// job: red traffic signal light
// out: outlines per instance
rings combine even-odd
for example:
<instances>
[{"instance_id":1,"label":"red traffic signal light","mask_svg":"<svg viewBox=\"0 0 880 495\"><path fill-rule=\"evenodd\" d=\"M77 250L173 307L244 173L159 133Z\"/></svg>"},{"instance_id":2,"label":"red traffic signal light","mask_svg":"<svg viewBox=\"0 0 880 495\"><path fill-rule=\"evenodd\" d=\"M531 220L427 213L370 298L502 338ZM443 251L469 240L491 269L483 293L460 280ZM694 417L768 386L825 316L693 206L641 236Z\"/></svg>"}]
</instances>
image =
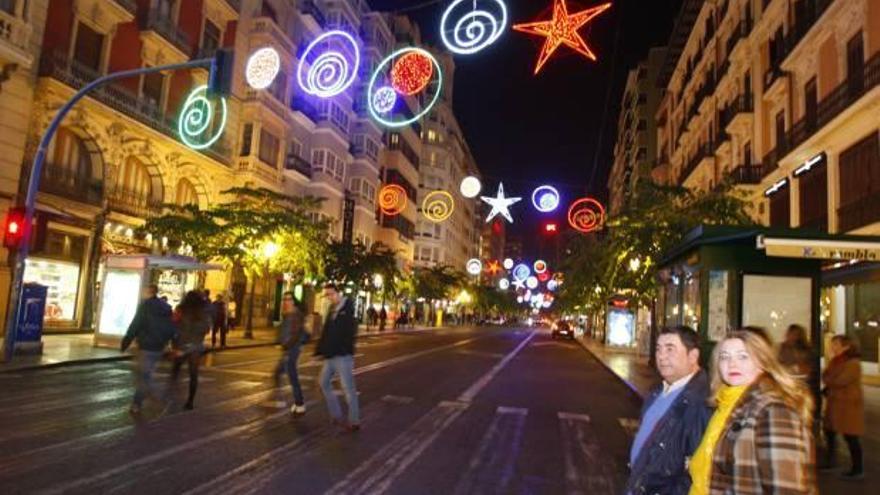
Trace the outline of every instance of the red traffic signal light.
<instances>
[{"instance_id":1,"label":"red traffic signal light","mask_svg":"<svg viewBox=\"0 0 880 495\"><path fill-rule=\"evenodd\" d=\"M17 207L8 209L4 231L4 246L9 249L17 249L21 244L25 237L26 229L25 209Z\"/></svg>"},{"instance_id":2,"label":"red traffic signal light","mask_svg":"<svg viewBox=\"0 0 880 495\"><path fill-rule=\"evenodd\" d=\"M558 231L558 224L552 222L550 223L545 224L544 229L545 233L551 234L559 232Z\"/></svg>"}]
</instances>

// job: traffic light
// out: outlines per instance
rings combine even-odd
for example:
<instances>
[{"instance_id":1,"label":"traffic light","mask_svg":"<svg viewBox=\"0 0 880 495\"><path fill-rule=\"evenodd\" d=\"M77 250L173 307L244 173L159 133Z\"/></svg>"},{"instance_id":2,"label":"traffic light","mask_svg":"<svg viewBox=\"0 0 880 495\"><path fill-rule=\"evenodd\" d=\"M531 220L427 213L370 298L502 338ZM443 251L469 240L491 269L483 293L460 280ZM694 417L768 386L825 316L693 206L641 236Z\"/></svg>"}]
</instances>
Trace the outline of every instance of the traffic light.
<instances>
[{"instance_id":1,"label":"traffic light","mask_svg":"<svg viewBox=\"0 0 880 495\"><path fill-rule=\"evenodd\" d=\"M25 208L15 207L8 210L4 230L4 246L10 250L18 248L24 240L27 228L25 216Z\"/></svg>"},{"instance_id":2,"label":"traffic light","mask_svg":"<svg viewBox=\"0 0 880 495\"><path fill-rule=\"evenodd\" d=\"M207 92L209 97L227 97L231 95L234 70L234 59L233 50L226 48L221 48L216 51L211 67L208 83L208 88Z\"/></svg>"}]
</instances>

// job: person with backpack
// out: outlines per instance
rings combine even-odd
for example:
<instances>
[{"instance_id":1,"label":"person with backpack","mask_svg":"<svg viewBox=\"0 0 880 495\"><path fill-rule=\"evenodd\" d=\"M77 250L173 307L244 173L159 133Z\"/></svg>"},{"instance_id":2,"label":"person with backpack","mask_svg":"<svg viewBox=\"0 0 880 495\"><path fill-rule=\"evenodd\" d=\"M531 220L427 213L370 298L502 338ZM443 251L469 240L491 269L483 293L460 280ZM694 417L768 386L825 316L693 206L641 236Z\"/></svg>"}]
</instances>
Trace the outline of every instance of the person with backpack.
<instances>
[{"instance_id":1,"label":"person with backpack","mask_svg":"<svg viewBox=\"0 0 880 495\"><path fill-rule=\"evenodd\" d=\"M177 335L177 329L172 319L172 310L168 303L158 297L158 285L150 284L144 290L144 300L140 303L124 337L121 342L121 351L125 352L133 342L137 342L137 351L135 357L133 370L135 381L135 392L128 412L135 415L141 413L144 400L148 397L163 403L166 410L168 405L165 394L160 394L155 390L152 379L156 367L162 358L166 347Z\"/></svg>"},{"instance_id":2,"label":"person with backpack","mask_svg":"<svg viewBox=\"0 0 880 495\"><path fill-rule=\"evenodd\" d=\"M286 372L289 379L293 394L294 402L290 409L291 414L298 415L305 414L306 410L302 388L298 376L298 361L302 345L309 340L309 333L304 329L305 309L296 301L293 292L285 292L282 297L281 314L282 318L279 330L278 343L282 348L282 355L279 361L274 374L276 388L279 388L281 375Z\"/></svg>"},{"instance_id":3,"label":"person with backpack","mask_svg":"<svg viewBox=\"0 0 880 495\"><path fill-rule=\"evenodd\" d=\"M187 363L189 375L189 392L187 401L184 406L184 410L192 410L194 406L194 400L198 385L198 375L201 358L205 351L204 340L211 327L211 319L207 309L209 305L205 299L203 294L197 291L189 291L178 306L179 320L179 331L176 346L179 354L174 361L171 377L172 382L176 382L183 363Z\"/></svg>"}]
</instances>

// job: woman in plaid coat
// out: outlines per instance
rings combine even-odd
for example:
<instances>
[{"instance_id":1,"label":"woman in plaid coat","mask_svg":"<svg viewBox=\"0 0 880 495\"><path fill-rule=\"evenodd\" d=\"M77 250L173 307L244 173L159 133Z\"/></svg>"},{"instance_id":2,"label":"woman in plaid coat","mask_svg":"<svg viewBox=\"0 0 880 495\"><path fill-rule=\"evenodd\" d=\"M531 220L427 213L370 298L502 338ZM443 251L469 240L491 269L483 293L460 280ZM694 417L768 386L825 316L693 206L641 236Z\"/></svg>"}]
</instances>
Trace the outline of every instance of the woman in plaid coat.
<instances>
[{"instance_id":1,"label":"woman in plaid coat","mask_svg":"<svg viewBox=\"0 0 880 495\"><path fill-rule=\"evenodd\" d=\"M689 468L693 479L691 495L702 494L722 495L803 494L817 494L814 471L814 446L810 423L813 403L807 388L779 363L769 342L752 331L731 332L717 347L712 361L712 388L717 407L700 445L691 460Z\"/></svg>"}]
</instances>

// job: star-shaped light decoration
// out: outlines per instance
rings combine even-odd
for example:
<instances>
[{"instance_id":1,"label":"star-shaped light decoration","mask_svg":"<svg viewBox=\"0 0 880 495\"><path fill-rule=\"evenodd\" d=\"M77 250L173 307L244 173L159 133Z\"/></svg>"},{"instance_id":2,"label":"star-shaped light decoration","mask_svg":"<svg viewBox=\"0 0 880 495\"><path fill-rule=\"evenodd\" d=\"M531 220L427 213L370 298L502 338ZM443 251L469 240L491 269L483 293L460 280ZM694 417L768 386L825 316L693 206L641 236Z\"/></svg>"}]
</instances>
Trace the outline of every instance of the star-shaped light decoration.
<instances>
[{"instance_id":1,"label":"star-shaped light decoration","mask_svg":"<svg viewBox=\"0 0 880 495\"><path fill-rule=\"evenodd\" d=\"M538 60L534 75L538 74L544 65L560 45L565 45L592 60L596 61L596 56L577 31L595 17L611 7L610 2L575 13L569 15L565 0L554 0L552 20L535 22L513 25L514 30L530 34L547 37Z\"/></svg>"},{"instance_id":2,"label":"star-shaped light decoration","mask_svg":"<svg viewBox=\"0 0 880 495\"><path fill-rule=\"evenodd\" d=\"M514 287L516 290L520 290L525 289L525 284L526 284L525 280L515 279L515 277L511 283Z\"/></svg>"},{"instance_id":3,"label":"star-shaped light decoration","mask_svg":"<svg viewBox=\"0 0 880 495\"><path fill-rule=\"evenodd\" d=\"M496 260L489 261L484 269L489 275L493 276L497 275L500 271L501 267L500 263Z\"/></svg>"},{"instance_id":4,"label":"star-shaped light decoration","mask_svg":"<svg viewBox=\"0 0 880 495\"><path fill-rule=\"evenodd\" d=\"M500 214L509 222L513 224L513 219L509 210L510 206L522 200L522 197L514 197L508 198L504 196L503 183L499 183L499 185L496 197L481 196L482 201L492 206L492 209L486 219L486 223L489 223L496 216Z\"/></svg>"}]
</instances>

